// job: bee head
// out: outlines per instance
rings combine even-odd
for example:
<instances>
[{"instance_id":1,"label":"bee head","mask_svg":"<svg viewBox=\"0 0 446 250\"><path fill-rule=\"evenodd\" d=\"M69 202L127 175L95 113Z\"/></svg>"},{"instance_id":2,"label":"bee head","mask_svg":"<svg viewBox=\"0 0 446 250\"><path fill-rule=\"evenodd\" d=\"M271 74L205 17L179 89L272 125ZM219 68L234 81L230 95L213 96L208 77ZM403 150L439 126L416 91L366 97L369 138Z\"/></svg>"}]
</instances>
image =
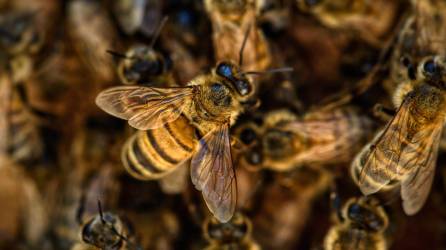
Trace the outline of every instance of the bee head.
<instances>
[{"instance_id":1,"label":"bee head","mask_svg":"<svg viewBox=\"0 0 446 250\"><path fill-rule=\"evenodd\" d=\"M442 89L446 89L446 78L445 80L446 72L446 58L439 56L433 57L427 57L422 60L418 66L418 74L420 78L425 80L427 83Z\"/></svg>"},{"instance_id":2,"label":"bee head","mask_svg":"<svg viewBox=\"0 0 446 250\"><path fill-rule=\"evenodd\" d=\"M89 221L83 226L82 231L82 239L85 243L93 245L102 249L119 249L123 242L123 238L119 233L122 229L122 225L120 219L115 215L107 212L96 216Z\"/></svg>"},{"instance_id":3,"label":"bee head","mask_svg":"<svg viewBox=\"0 0 446 250\"><path fill-rule=\"evenodd\" d=\"M265 134L262 139L262 146L264 150L271 158L279 160L285 158L283 157L288 157L295 154L295 151L293 147L293 137L292 133L284 130L276 129L273 128L268 130Z\"/></svg>"},{"instance_id":4,"label":"bee head","mask_svg":"<svg viewBox=\"0 0 446 250\"><path fill-rule=\"evenodd\" d=\"M387 226L388 221L384 211L381 206L377 205L377 200L367 200L367 198L362 198L360 199L352 199L345 205L344 212L344 219L346 219L356 227L369 231L375 232L379 232L385 230Z\"/></svg>"},{"instance_id":5,"label":"bee head","mask_svg":"<svg viewBox=\"0 0 446 250\"><path fill-rule=\"evenodd\" d=\"M206 238L211 241L215 241L221 243L230 243L239 242L245 238L249 235L251 229L251 225L248 219L244 216L239 213L236 213L231 220L225 223L221 223L214 218L212 218L205 222L204 226L204 230Z\"/></svg>"},{"instance_id":6,"label":"bee head","mask_svg":"<svg viewBox=\"0 0 446 250\"><path fill-rule=\"evenodd\" d=\"M232 88L234 88L240 96L244 97L249 95L252 93L253 87L252 89L252 84L248 79L242 72L240 68L233 63L229 62L220 62L217 66L215 70L215 73L219 76L223 78L231 84Z\"/></svg>"},{"instance_id":7,"label":"bee head","mask_svg":"<svg viewBox=\"0 0 446 250\"><path fill-rule=\"evenodd\" d=\"M137 46L128 50L124 57L120 63L120 75L122 75L123 81L128 83L135 84L140 84L147 83L151 82L152 78L159 76L163 74L169 70L169 65L164 61L164 56L154 50L150 47L144 46Z\"/></svg>"}]
</instances>

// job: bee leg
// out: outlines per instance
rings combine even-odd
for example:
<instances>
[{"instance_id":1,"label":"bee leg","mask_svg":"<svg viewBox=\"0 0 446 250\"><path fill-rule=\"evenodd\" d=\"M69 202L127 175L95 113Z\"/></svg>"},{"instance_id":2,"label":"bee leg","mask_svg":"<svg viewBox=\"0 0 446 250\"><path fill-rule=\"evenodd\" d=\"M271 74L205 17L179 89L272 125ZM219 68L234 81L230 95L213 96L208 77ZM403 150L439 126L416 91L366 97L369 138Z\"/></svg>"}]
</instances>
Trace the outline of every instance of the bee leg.
<instances>
[{"instance_id":1,"label":"bee leg","mask_svg":"<svg viewBox=\"0 0 446 250\"><path fill-rule=\"evenodd\" d=\"M388 122L389 121L394 117L396 113L395 110L387 108L381 104L377 103L373 108L373 115L379 119L384 122Z\"/></svg>"}]
</instances>

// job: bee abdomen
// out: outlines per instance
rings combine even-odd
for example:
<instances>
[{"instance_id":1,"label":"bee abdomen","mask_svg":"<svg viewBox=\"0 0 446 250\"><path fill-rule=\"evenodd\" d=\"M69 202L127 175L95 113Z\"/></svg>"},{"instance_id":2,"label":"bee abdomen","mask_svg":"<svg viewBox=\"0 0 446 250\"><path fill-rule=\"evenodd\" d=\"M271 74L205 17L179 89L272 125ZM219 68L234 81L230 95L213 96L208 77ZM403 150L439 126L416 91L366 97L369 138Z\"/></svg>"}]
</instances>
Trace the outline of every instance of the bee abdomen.
<instances>
[{"instance_id":1,"label":"bee abdomen","mask_svg":"<svg viewBox=\"0 0 446 250\"><path fill-rule=\"evenodd\" d=\"M128 140L125 145L122 152L122 160L128 172L137 179L157 179L166 175L172 171L179 165L190 157L194 149L194 143L193 130L184 117L180 117L178 120L166 124L162 127L157 129L144 131L139 131Z\"/></svg>"}]
</instances>

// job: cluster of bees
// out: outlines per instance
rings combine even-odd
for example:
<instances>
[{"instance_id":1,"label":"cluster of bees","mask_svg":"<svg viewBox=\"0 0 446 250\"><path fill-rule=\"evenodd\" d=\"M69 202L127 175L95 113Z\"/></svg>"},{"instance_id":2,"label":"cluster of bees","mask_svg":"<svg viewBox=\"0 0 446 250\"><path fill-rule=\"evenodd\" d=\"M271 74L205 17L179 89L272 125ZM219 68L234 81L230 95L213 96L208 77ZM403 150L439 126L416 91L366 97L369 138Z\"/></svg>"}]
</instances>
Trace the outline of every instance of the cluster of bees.
<instances>
[{"instance_id":1,"label":"cluster of bees","mask_svg":"<svg viewBox=\"0 0 446 250\"><path fill-rule=\"evenodd\" d=\"M73 0L0 0L0 185L0 249L106 249L111 250L168 249L374 249L446 249L446 170L442 166L446 144L442 131L446 116L446 0Z\"/></svg>"}]
</instances>

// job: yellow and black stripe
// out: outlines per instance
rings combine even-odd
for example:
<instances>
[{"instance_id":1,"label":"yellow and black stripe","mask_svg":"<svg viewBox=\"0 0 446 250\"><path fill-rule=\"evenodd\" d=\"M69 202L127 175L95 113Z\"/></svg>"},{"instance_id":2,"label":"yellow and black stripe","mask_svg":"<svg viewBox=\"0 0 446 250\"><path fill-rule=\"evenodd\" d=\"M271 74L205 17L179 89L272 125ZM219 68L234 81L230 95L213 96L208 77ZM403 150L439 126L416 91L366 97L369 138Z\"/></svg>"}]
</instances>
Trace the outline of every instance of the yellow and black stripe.
<instances>
[{"instance_id":1,"label":"yellow and black stripe","mask_svg":"<svg viewBox=\"0 0 446 250\"><path fill-rule=\"evenodd\" d=\"M143 131L139 131L128 140L124 146L122 152L122 160L127 171L135 178L144 180L161 178L173 170L180 164L190 157L194 150L196 141L194 135L194 130L185 117L183 115L175 121L168 123L157 129Z\"/></svg>"}]
</instances>

